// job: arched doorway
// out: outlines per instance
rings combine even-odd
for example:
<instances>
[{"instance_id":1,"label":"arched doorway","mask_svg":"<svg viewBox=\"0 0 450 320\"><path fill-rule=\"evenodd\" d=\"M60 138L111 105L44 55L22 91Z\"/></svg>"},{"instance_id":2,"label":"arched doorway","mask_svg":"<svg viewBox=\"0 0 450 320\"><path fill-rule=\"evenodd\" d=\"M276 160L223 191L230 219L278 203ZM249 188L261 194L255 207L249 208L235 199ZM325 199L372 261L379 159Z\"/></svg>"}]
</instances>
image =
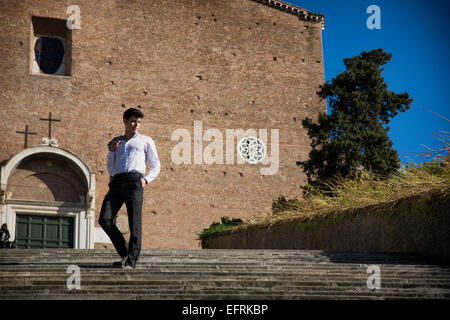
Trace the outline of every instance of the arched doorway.
<instances>
[{"instance_id":1,"label":"arched doorway","mask_svg":"<svg viewBox=\"0 0 450 320\"><path fill-rule=\"evenodd\" d=\"M2 223L8 223L11 235L11 241L15 239L17 248L74 248L85 249L94 247L94 230L95 176L84 162L75 154L59 148L47 146L39 146L26 149L12 157L1 169L0 190L2 197L0 211Z\"/></svg>"}]
</instances>

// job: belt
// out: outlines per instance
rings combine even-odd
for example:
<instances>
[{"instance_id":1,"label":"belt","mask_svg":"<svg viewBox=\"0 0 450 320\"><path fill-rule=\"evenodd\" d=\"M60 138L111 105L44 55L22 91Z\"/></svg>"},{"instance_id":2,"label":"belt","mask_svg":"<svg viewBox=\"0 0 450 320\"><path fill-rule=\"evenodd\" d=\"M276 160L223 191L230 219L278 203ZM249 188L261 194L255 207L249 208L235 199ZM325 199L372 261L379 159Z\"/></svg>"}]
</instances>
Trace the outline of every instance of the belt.
<instances>
[{"instance_id":1,"label":"belt","mask_svg":"<svg viewBox=\"0 0 450 320\"><path fill-rule=\"evenodd\" d=\"M111 181L115 181L124 179L129 178L141 178L144 176L140 173L136 172L124 172L126 173L121 173L117 174L112 177L111 176Z\"/></svg>"}]
</instances>

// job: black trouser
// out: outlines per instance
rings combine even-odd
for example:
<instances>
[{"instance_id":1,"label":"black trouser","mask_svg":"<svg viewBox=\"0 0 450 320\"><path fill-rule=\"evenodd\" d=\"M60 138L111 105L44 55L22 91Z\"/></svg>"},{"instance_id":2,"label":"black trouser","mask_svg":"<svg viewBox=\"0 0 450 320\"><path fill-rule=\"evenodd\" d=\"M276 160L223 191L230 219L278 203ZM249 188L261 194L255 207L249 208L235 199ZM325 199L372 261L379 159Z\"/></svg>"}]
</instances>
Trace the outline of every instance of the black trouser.
<instances>
[{"instance_id":1,"label":"black trouser","mask_svg":"<svg viewBox=\"0 0 450 320\"><path fill-rule=\"evenodd\" d=\"M114 176L109 184L109 190L103 202L100 214L99 223L111 240L115 248L121 257L128 257L127 262L134 267L138 259L141 250L142 222L142 211L143 191L141 179L142 175L135 172L129 173L122 173ZM122 234L116 226L113 221L124 202L126 206L128 215L130 237L128 247Z\"/></svg>"}]
</instances>

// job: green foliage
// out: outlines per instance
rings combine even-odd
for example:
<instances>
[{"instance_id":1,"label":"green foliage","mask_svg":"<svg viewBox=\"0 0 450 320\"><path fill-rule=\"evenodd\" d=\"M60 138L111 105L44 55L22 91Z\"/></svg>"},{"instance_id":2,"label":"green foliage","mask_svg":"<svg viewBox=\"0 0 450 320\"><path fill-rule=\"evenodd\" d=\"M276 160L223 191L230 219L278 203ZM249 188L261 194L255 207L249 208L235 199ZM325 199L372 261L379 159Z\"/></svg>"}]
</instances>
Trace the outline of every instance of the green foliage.
<instances>
[{"instance_id":1,"label":"green foliage","mask_svg":"<svg viewBox=\"0 0 450 320\"><path fill-rule=\"evenodd\" d=\"M198 234L199 236L200 237L196 240L200 240L202 248L204 248L206 239L212 237L219 232L220 232L231 229L233 227L243 223L243 220L242 220L238 218L232 218L230 221L230 218L225 216L221 218L221 223L215 222L212 223L209 228L205 228L202 232Z\"/></svg>"},{"instance_id":2,"label":"green foliage","mask_svg":"<svg viewBox=\"0 0 450 320\"><path fill-rule=\"evenodd\" d=\"M300 207L300 203L298 199L294 199L288 200L284 197L286 196L281 195L277 200L273 200L272 203L272 214L277 214L281 212L290 211L296 211Z\"/></svg>"},{"instance_id":3,"label":"green foliage","mask_svg":"<svg viewBox=\"0 0 450 320\"><path fill-rule=\"evenodd\" d=\"M363 52L358 56L343 60L347 70L339 74L332 81L320 86L320 91L316 93L323 99L327 99L331 114L320 113L317 124L307 117L301 122L311 140L312 149L308 160L298 163L307 175L310 186L328 189L322 182L337 176L341 178L355 178L359 172L365 170L375 174L388 176L396 171L401 166L397 151L392 149L393 143L388 136L389 127L386 126L394 116L409 109L412 101L407 92L398 94L388 90L381 73L385 64L391 59L391 55L378 48L369 52Z\"/></svg>"}]
</instances>

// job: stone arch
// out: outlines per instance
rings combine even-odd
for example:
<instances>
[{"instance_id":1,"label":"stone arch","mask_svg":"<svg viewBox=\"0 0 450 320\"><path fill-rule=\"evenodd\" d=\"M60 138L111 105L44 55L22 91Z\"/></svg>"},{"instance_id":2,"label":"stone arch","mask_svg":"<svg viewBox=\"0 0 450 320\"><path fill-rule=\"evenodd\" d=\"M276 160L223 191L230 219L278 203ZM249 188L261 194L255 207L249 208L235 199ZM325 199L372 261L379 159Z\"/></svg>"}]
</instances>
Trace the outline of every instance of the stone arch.
<instances>
[{"instance_id":1,"label":"stone arch","mask_svg":"<svg viewBox=\"0 0 450 320\"><path fill-rule=\"evenodd\" d=\"M11 226L15 227L17 215L28 214L49 217L48 219L68 217L74 222L73 248L94 248L95 176L85 162L78 156L66 150L60 148L47 146L39 146L25 149L12 157L6 164L1 167L0 176L0 184L1 204L0 208L1 220ZM11 238L14 239L15 230L10 228Z\"/></svg>"}]
</instances>

